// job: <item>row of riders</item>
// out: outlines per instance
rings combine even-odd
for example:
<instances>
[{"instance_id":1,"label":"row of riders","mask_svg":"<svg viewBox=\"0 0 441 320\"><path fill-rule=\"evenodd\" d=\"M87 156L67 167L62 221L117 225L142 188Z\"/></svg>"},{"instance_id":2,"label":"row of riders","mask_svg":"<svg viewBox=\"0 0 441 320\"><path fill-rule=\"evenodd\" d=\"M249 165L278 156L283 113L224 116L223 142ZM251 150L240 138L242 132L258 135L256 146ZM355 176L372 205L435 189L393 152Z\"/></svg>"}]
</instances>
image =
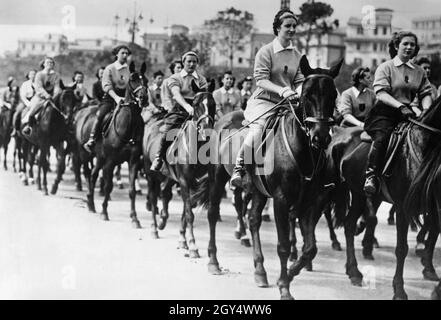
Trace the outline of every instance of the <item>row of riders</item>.
<instances>
[{"instance_id":1,"label":"row of riders","mask_svg":"<svg viewBox=\"0 0 441 320\"><path fill-rule=\"evenodd\" d=\"M112 180L114 167L126 160L129 164L131 215L133 227L140 227L135 208L135 180L138 170L143 167L148 185L147 208L152 214L152 236L157 239L159 230L166 226L172 185L179 184L184 204L180 233L180 246L189 250L189 257L199 257L193 230L193 208L200 204L208 209L210 239L208 247L209 271L214 274L222 274L217 257L216 232L220 202L228 180L235 190L235 207L243 231L249 201L248 221L252 237L256 285L268 286L259 233L262 211L268 198L272 198L278 238L277 248L281 269L278 285L282 299L292 299L290 283L301 270L309 265L317 253L315 227L322 213L333 211L336 224L345 228L347 258L346 271L353 285L361 286L363 276L358 269L354 247L357 221L361 216L366 226L364 243L371 248L375 239L376 211L382 201L394 203L397 223L396 270L393 282L394 299L407 299L403 277L404 260L408 252L407 233L410 222L420 223L419 216L423 216L428 235L424 263L425 271L438 279L432 264L433 252L440 228L441 155L438 136L441 132L441 110L435 87L428 81L428 60L421 59L414 62L419 50L417 37L411 32L395 32L389 46L391 58L376 69L372 91L370 69L358 68L352 74L352 87L339 96L334 83L343 61L328 70L310 67L307 58L299 53L293 44L298 19L290 10L284 9L276 14L273 24L275 39L257 52L254 69L255 91L250 95L251 78L245 80L246 104L239 93L232 90L232 73L224 73L224 87L214 92L214 81L208 82L197 69L199 58L195 52L189 51L171 66L172 75L161 84L158 80L148 89L145 63L137 73L134 63L127 64L130 53L129 47L119 46L115 49L116 61L97 73L100 82L93 89L100 94L98 105L84 107L87 97L82 85L82 73L72 86L64 87L54 69L54 59L45 58L41 72L27 74L29 78L20 91L24 104L30 111L17 113L16 138L23 138L34 147L28 147L29 153L39 150L39 166L43 171L43 186L46 192L49 146L57 149L57 177L52 189L55 194L65 167L65 155L71 152L78 190L81 188L81 166L88 185L88 209L95 213L94 190L99 171L103 172L105 194L101 214L104 220L108 219L107 207L113 185ZM236 156L228 162L214 161L205 164L171 160L181 160L172 149L184 149L184 154L199 154L207 141L212 145L210 159L220 159L225 152ZM265 139L265 150L271 144L275 153L265 153L262 166L272 165L272 170L262 172L256 165L256 143L267 130L272 130L272 138ZM241 146L232 144L232 136L206 135L206 128L218 132L227 129L246 134ZM295 246L295 219L299 222L305 243L299 259ZM203 139L192 145L188 137L191 130L196 131ZM343 118L343 126L334 126L336 108ZM441 298L441 281L434 289L432 298ZM158 198L163 202L162 211L157 210ZM179 132L170 139L170 134L175 128ZM31 98L31 82L36 94ZM163 73L157 73L154 78L163 77Z\"/></svg>"}]
</instances>

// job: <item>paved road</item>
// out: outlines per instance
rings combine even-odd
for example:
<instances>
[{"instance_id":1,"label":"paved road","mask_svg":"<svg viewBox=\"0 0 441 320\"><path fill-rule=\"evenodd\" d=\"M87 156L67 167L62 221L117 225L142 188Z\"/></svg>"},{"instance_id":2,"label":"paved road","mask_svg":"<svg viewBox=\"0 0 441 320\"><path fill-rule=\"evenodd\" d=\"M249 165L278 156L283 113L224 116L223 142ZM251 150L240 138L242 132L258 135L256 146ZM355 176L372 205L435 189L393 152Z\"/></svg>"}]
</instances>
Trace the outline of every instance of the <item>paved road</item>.
<instances>
[{"instance_id":1,"label":"paved road","mask_svg":"<svg viewBox=\"0 0 441 320\"><path fill-rule=\"evenodd\" d=\"M279 272L279 264L276 252L276 235L274 222L264 223L261 232L266 266L270 288L258 288L254 285L251 249L243 247L233 236L235 221L233 208L229 200L224 201L221 208L223 222L218 224L218 255L224 274L219 276L208 275L206 250L208 239L208 229L205 212L196 213L195 232L201 258L194 260L185 257L185 253L177 248L181 203L176 196L170 207L171 217L166 230L160 232L160 240L150 239L150 218L145 209L145 196L139 197L137 203L138 213L143 229L132 229L128 215L129 209L127 190L114 190L109 207L110 221L105 222L87 211L84 200L86 194L74 191L73 177L69 169L56 196L45 196L33 186L23 187L16 173L0 170L0 299L80 299L210 299L263 299L267 300L280 299L276 283ZM303 271L291 284L291 292L296 299L392 299L391 285L395 264L394 248L395 238L395 228L386 225L387 204L380 209L377 236L382 248L374 250L376 261L365 261L361 255L361 238L356 239L357 254L360 270L372 280L363 287L353 287L344 273L345 253L332 251L324 218L318 225L317 234L319 252L314 262L314 272ZM410 299L428 299L435 284L422 279L420 263L414 254L415 233L410 233L409 238L410 253L406 262L405 277L406 289ZM441 261L441 251L438 246L435 256L435 266ZM344 237L343 230L336 231L344 250ZM100 208L101 197L97 196L97 209ZM49 181L54 181L51 173ZM441 275L441 268L436 269Z\"/></svg>"}]
</instances>

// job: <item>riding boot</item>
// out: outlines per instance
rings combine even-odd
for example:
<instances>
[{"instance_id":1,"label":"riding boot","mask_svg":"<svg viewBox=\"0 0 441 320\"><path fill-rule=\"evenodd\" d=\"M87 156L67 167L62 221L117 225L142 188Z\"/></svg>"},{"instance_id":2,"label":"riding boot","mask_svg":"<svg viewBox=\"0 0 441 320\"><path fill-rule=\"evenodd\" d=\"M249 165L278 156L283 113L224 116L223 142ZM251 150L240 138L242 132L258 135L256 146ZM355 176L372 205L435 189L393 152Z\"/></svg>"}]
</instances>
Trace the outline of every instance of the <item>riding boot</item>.
<instances>
[{"instance_id":1,"label":"riding boot","mask_svg":"<svg viewBox=\"0 0 441 320\"><path fill-rule=\"evenodd\" d=\"M154 159L150 168L150 170L160 172L161 169L163 164L163 160L165 156L167 148L168 148L169 144L167 140L167 134L164 134L161 138L159 150Z\"/></svg>"},{"instance_id":2,"label":"riding boot","mask_svg":"<svg viewBox=\"0 0 441 320\"><path fill-rule=\"evenodd\" d=\"M242 188L242 179L245 175L246 172L244 160L244 154L245 144L243 144L240 149L238 155L236 159L236 162L230 181L231 188L234 190L237 186L237 188Z\"/></svg>"},{"instance_id":3,"label":"riding boot","mask_svg":"<svg viewBox=\"0 0 441 320\"><path fill-rule=\"evenodd\" d=\"M373 141L368 156L368 160L366 174L366 178L364 186L364 192L369 196L376 194L379 190L381 172L385 150L384 149L385 144L380 141Z\"/></svg>"},{"instance_id":4,"label":"riding boot","mask_svg":"<svg viewBox=\"0 0 441 320\"><path fill-rule=\"evenodd\" d=\"M28 122L24 124L24 126L23 131L22 131L24 135L29 136L32 134L32 127L34 124L35 120L34 115L30 114L29 117Z\"/></svg>"},{"instance_id":5,"label":"riding boot","mask_svg":"<svg viewBox=\"0 0 441 320\"><path fill-rule=\"evenodd\" d=\"M95 119L93 124L92 127L89 139L84 145L84 149L85 148L87 152L91 153L96 143L96 139L99 129L101 126L100 121L100 117L97 116Z\"/></svg>"}]
</instances>

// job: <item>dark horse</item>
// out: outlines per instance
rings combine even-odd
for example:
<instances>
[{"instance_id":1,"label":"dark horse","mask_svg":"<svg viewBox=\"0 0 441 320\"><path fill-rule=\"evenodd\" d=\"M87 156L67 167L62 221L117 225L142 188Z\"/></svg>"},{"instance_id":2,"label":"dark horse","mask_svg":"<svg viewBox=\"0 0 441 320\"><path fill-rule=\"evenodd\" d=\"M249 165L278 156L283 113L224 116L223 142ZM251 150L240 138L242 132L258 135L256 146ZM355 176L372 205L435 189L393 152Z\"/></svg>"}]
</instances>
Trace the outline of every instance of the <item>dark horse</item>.
<instances>
[{"instance_id":1,"label":"dark horse","mask_svg":"<svg viewBox=\"0 0 441 320\"><path fill-rule=\"evenodd\" d=\"M265 166L268 165L274 169L262 177L269 195L274 198L274 212L278 238L277 250L281 266L281 271L278 284L282 299L292 299L289 289L290 283L295 275L313 259L317 251L314 232L316 223L320 215L316 213L321 207L319 198L326 182L322 178L324 151L331 139L329 132L333 121L332 117L337 93L333 79L338 75L342 62L328 70L310 68L307 58L303 56L300 62L300 68L305 77L299 106L294 109L281 105L278 129L274 132L273 145L276 152L267 154L264 158ZM215 240L215 229L219 214L219 188L223 188L220 184L212 183L221 171L215 169L214 165L209 170L210 177L205 180L205 184L195 196L196 200L208 207L208 217L210 228L210 239L208 248L209 264L209 271L213 273L220 273ZM261 249L259 230L261 223L261 212L264 207L267 196L263 194L262 188L255 187L262 184L257 175L253 173L252 206L249 219L254 251L255 279L258 284L267 284L267 278L263 263L263 255ZM298 218L303 231L305 247L302 256L288 270L287 265L291 247L290 238L290 222L294 221L294 216ZM235 128L240 128L242 124L237 122ZM219 149L217 157L225 151ZM223 145L222 136L219 146Z\"/></svg>"},{"instance_id":2,"label":"dark horse","mask_svg":"<svg viewBox=\"0 0 441 320\"><path fill-rule=\"evenodd\" d=\"M431 228L436 228L435 236L430 237L426 244L426 249L432 256L428 257L427 271L435 271L431 262L434 248L438 234L438 216L440 208L431 204L437 202L432 197L439 198L440 189L435 189L438 193L434 196L432 185L429 189L430 196L428 199L432 202L426 202L422 193L418 193L415 200L415 191L410 198L407 191L423 189L426 184L425 180L417 179L426 172L439 170L439 164L429 159L438 157L440 145L439 140L441 125L441 99L438 99L426 113L417 121L413 120L409 123L403 123L396 128L400 133L401 141L392 162L383 178L382 189L380 193L371 198L366 198L363 191L367 158L370 143L361 138L362 130L350 129L343 129L336 132L329 148L329 153L336 170L336 175L342 176L334 196L336 203L336 212L337 221L344 222L347 245L347 273L350 278L358 278L360 281L362 276L357 267L353 243L356 221L361 211L365 210L367 203L369 210L367 224L376 222L375 214L382 200L393 203L396 210L397 243L395 252L397 260L395 275L393 281L394 299L408 299L404 287L403 272L405 258L408 251L407 236L410 219L426 212L431 218ZM413 199L414 204L405 204L406 198ZM347 213L348 199L350 191L351 204ZM438 285L438 298L440 293Z\"/></svg>"},{"instance_id":3,"label":"dark horse","mask_svg":"<svg viewBox=\"0 0 441 320\"><path fill-rule=\"evenodd\" d=\"M95 213L94 191L99 172L103 168L104 190L105 194L102 206L101 219L109 220L107 208L113 185L112 179L115 166L126 161L129 163L129 194L131 201L131 216L133 228L141 228L135 209L135 200L136 196L135 185L135 178L139 168L142 143L142 124L141 109L148 104L148 97L145 74L147 64L143 63L140 72L136 72L134 62L129 65L130 76L126 91L125 100L104 120L104 136L97 143L92 154L87 153L82 147L90 135L91 127L98 108L93 106L80 110L75 116L75 134L78 150L73 161L75 168L76 175L80 174L80 165L82 165L84 174L88 184L87 202L89 211ZM96 156L96 162L91 171L89 165Z\"/></svg>"},{"instance_id":4,"label":"dark horse","mask_svg":"<svg viewBox=\"0 0 441 320\"><path fill-rule=\"evenodd\" d=\"M57 176L51 191L57 188L65 167L65 158L66 152L64 144L68 139L69 132L69 128L68 124L71 120L74 107L77 102L77 98L74 92L75 86L66 88L60 80L61 93L57 94L53 99L45 101L43 106L39 114L39 121L32 126L32 131L31 135L27 136L20 132L20 135L26 139L31 144L25 143L25 160L30 159L29 163L30 167L29 171L32 173L33 160L36 150L39 150L38 172L37 179L37 186L39 190L43 189L45 195L48 195L47 182L47 174L49 167L50 146L54 147L57 155ZM41 181L41 171L43 171L43 181ZM43 183L43 188L40 184Z\"/></svg>"},{"instance_id":5,"label":"dark horse","mask_svg":"<svg viewBox=\"0 0 441 320\"><path fill-rule=\"evenodd\" d=\"M151 231L154 238L159 237L157 232L158 226L156 217L158 213L157 200L161 191L161 183L165 182L166 186L162 189L166 190L164 202L168 203L171 197L171 186L174 181L179 183L184 206L181 220L180 239L179 244L182 249L190 249L189 254L190 258L198 258L199 254L195 241L193 230L194 214L192 210L195 204L191 200L191 193L197 188L200 178L207 174L207 167L199 156L202 151L203 146L209 146L206 131L206 129L213 128L215 111L215 102L212 95L216 83L212 80L207 90L201 89L192 81L192 88L195 95L192 104L194 111L194 116L186 121L184 127L177 132L176 141L168 149L167 163L164 164L162 173L152 172L150 168L151 163L155 156L159 147L158 135L165 120L153 119L145 125L143 144L144 164L148 185L147 206L152 212L152 222ZM164 206L160 219L159 229L164 229L168 216L168 209ZM173 151L178 151L176 158Z\"/></svg>"},{"instance_id":6,"label":"dark horse","mask_svg":"<svg viewBox=\"0 0 441 320\"><path fill-rule=\"evenodd\" d=\"M12 94L10 104L11 102L11 109L4 107L0 107L0 149L3 148L4 150L4 155L3 166L6 171L8 169L7 164L7 159L8 145L11 139L12 127L13 129L12 123L13 113L15 108L19 101L19 95L18 86L14 86L12 89ZM15 170L15 165L14 168Z\"/></svg>"}]
</instances>

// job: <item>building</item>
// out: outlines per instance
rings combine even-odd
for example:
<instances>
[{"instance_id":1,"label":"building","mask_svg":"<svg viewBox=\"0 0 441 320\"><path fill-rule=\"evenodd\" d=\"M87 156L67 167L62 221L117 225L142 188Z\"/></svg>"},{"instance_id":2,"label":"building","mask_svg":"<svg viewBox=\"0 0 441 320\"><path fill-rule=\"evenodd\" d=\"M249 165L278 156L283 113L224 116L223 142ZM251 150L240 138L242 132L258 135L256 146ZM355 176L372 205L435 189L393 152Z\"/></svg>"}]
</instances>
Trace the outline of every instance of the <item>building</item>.
<instances>
[{"instance_id":1,"label":"building","mask_svg":"<svg viewBox=\"0 0 441 320\"><path fill-rule=\"evenodd\" d=\"M441 51L441 14L436 16L432 16L417 18L412 21L412 31L414 31L418 37L420 48L421 46L420 55L426 55L430 56L435 55L439 55Z\"/></svg>"},{"instance_id":2,"label":"building","mask_svg":"<svg viewBox=\"0 0 441 320\"><path fill-rule=\"evenodd\" d=\"M345 42L346 48L346 64L352 64L361 65L374 68L390 58L388 50L388 46L392 33L396 30L392 26L393 10L383 8L375 9L374 21L370 25L366 25L362 19L357 17L351 17L348 22L346 32L346 38Z\"/></svg>"},{"instance_id":3,"label":"building","mask_svg":"<svg viewBox=\"0 0 441 320\"><path fill-rule=\"evenodd\" d=\"M111 50L116 44L116 40L106 37L101 38L89 39L83 39L77 38L74 42L69 42L68 47L68 51L71 52L81 51L82 52L101 52L107 50Z\"/></svg>"},{"instance_id":4,"label":"building","mask_svg":"<svg viewBox=\"0 0 441 320\"><path fill-rule=\"evenodd\" d=\"M66 36L60 34L56 34L50 33L41 38L19 38L18 43L17 55L20 57L24 57L32 55L41 55L54 56L65 53L67 49L68 42Z\"/></svg>"},{"instance_id":5,"label":"building","mask_svg":"<svg viewBox=\"0 0 441 320\"><path fill-rule=\"evenodd\" d=\"M290 0L281 0L281 9L290 9Z\"/></svg>"}]
</instances>

